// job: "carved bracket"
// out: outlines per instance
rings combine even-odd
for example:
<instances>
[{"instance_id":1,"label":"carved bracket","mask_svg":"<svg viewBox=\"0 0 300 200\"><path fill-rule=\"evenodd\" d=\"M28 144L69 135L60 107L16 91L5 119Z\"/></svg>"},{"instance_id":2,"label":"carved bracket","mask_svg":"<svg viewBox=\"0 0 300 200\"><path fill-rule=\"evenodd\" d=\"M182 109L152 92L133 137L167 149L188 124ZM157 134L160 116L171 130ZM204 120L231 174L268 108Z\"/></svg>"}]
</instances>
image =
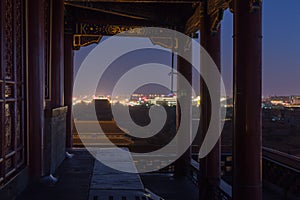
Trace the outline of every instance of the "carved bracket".
<instances>
[{"instance_id":1,"label":"carved bracket","mask_svg":"<svg viewBox=\"0 0 300 200\"><path fill-rule=\"evenodd\" d=\"M185 32L187 35L197 32L200 28L200 21L201 21L200 19L204 12L203 7L199 5L196 9L195 12L192 17L190 17L186 24L185 31Z\"/></svg>"},{"instance_id":2,"label":"carved bracket","mask_svg":"<svg viewBox=\"0 0 300 200\"><path fill-rule=\"evenodd\" d=\"M231 0L208 0L207 5L207 14L211 16L219 12L221 8L224 12L228 7L229 9L229 4L233 1Z\"/></svg>"},{"instance_id":3,"label":"carved bracket","mask_svg":"<svg viewBox=\"0 0 300 200\"><path fill-rule=\"evenodd\" d=\"M103 36L101 35L85 35L75 34L73 37L73 49L75 50L79 50L81 46L82 47L87 46L94 43L98 44L101 40Z\"/></svg>"},{"instance_id":4,"label":"carved bracket","mask_svg":"<svg viewBox=\"0 0 300 200\"><path fill-rule=\"evenodd\" d=\"M218 12L213 15L209 16L211 17L211 33L214 34L218 32L221 24L222 18L223 20L224 10L222 9L221 8Z\"/></svg>"},{"instance_id":5,"label":"carved bracket","mask_svg":"<svg viewBox=\"0 0 300 200\"><path fill-rule=\"evenodd\" d=\"M165 48L170 49L178 49L178 38L168 37L150 37L150 41L155 45L159 45Z\"/></svg>"},{"instance_id":6,"label":"carved bracket","mask_svg":"<svg viewBox=\"0 0 300 200\"><path fill-rule=\"evenodd\" d=\"M250 7L250 12L254 12L261 9L262 4L262 0L251 0Z\"/></svg>"},{"instance_id":7,"label":"carved bracket","mask_svg":"<svg viewBox=\"0 0 300 200\"><path fill-rule=\"evenodd\" d=\"M223 14L226 9L230 8L231 4L232 4L232 0L209 0L203 4L207 6L200 5L196 8L195 12L192 17L190 17L186 24L185 31L186 34L190 34L195 32L199 30L200 28L200 19L203 15L207 15L210 17L211 25L211 30L212 34L218 32L221 22L223 18Z\"/></svg>"},{"instance_id":8,"label":"carved bracket","mask_svg":"<svg viewBox=\"0 0 300 200\"><path fill-rule=\"evenodd\" d=\"M232 2L232 0L208 0L207 5L207 14L210 16L211 20L211 30L212 34L218 32L221 22L223 18L224 11L229 8Z\"/></svg>"}]
</instances>

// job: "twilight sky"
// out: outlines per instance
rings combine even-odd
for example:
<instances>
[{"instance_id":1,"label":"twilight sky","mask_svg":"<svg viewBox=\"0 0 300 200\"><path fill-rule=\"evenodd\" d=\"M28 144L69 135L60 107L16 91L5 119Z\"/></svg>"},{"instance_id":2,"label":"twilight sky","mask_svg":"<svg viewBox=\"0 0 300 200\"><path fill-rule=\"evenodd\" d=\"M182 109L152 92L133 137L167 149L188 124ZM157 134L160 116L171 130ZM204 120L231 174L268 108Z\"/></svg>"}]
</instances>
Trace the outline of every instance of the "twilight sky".
<instances>
[{"instance_id":1,"label":"twilight sky","mask_svg":"<svg viewBox=\"0 0 300 200\"><path fill-rule=\"evenodd\" d=\"M278 95L300 95L300 0L263 0L263 96ZM143 51L134 53L125 57L118 59L113 63L107 76L112 78L103 79L100 83L103 93L110 91L120 75L136 65L154 61L159 59L160 63L170 65L171 59L169 54L158 52ZM222 24L222 73L228 95L232 96L232 63L233 49L232 51L233 18L232 13L226 10ZM77 70L85 58L88 54L96 45L91 45L75 52L75 66ZM158 89L156 85L156 87L143 88L151 93ZM160 90L166 93L166 90ZM194 82L199 80L194 79Z\"/></svg>"}]
</instances>

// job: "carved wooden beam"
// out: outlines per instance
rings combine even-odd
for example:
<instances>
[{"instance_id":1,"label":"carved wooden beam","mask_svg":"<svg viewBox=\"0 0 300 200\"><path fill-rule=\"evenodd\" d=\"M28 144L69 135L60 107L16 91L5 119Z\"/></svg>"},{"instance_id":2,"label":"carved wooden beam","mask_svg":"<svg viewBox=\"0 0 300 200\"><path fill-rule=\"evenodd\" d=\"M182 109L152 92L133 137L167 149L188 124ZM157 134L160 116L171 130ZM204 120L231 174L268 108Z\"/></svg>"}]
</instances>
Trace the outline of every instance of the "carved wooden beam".
<instances>
[{"instance_id":1,"label":"carved wooden beam","mask_svg":"<svg viewBox=\"0 0 300 200\"><path fill-rule=\"evenodd\" d=\"M140 35L142 34L140 30L139 31L140 26L136 26L116 25L110 25L92 24L76 24L75 31L74 29L74 34L83 35L103 35L112 36L123 32L127 32L127 34L131 33L133 35Z\"/></svg>"},{"instance_id":2,"label":"carved wooden beam","mask_svg":"<svg viewBox=\"0 0 300 200\"><path fill-rule=\"evenodd\" d=\"M103 35L112 36L118 34L119 36L134 37L143 37L147 38L148 37L153 44L162 46L162 47L170 49L178 49L178 40L176 36L170 29L145 29L140 26L134 26L112 25L108 25L86 24L77 24L75 30L73 30L73 46L74 50L79 50L80 47L87 46L94 43L98 44L101 40Z\"/></svg>"},{"instance_id":3,"label":"carved wooden beam","mask_svg":"<svg viewBox=\"0 0 300 200\"><path fill-rule=\"evenodd\" d=\"M164 27L160 27L163 29L145 29L144 26L139 26L119 25L112 25L92 24L76 24L73 31L74 34L85 35L104 35L111 36L122 33L122 36L133 36L137 37L158 36L169 36L170 32L168 29L174 29L174 27L170 27L166 26ZM149 32L146 31L151 31Z\"/></svg>"},{"instance_id":4,"label":"carved wooden beam","mask_svg":"<svg viewBox=\"0 0 300 200\"><path fill-rule=\"evenodd\" d=\"M83 35L75 34L73 37L73 49L76 50L80 50L81 47L87 46L91 44L99 44L103 36L101 35ZM159 45L165 48L170 49L178 49L178 39L173 37L149 37L150 41L155 45Z\"/></svg>"}]
</instances>

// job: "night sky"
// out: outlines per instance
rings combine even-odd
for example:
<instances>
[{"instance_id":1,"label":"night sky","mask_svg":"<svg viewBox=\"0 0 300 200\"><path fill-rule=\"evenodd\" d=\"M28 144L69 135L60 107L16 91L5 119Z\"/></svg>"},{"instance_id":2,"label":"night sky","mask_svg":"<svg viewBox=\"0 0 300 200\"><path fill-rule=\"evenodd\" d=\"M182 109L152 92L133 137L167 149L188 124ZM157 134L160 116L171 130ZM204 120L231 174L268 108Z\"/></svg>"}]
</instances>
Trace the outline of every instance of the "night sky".
<instances>
[{"instance_id":1,"label":"night sky","mask_svg":"<svg viewBox=\"0 0 300 200\"><path fill-rule=\"evenodd\" d=\"M300 0L264 0L263 3L263 96L278 95L300 95L300 7ZM107 73L107 77L114 77L100 80L99 92L109 94L114 84L120 75L136 65L144 63L153 59L158 61L163 64L171 65L171 54L158 52L143 51L141 52L136 52L119 59L114 62ZM232 48L233 20L233 14L226 10L222 24L222 73L228 95L232 96L232 62L233 52ZM75 52L75 66L77 70L87 55L96 45L91 45ZM158 88L158 86L146 86L138 92L145 92L152 93L156 91L167 93L167 89ZM197 82L196 75L194 78L194 84Z\"/></svg>"}]
</instances>

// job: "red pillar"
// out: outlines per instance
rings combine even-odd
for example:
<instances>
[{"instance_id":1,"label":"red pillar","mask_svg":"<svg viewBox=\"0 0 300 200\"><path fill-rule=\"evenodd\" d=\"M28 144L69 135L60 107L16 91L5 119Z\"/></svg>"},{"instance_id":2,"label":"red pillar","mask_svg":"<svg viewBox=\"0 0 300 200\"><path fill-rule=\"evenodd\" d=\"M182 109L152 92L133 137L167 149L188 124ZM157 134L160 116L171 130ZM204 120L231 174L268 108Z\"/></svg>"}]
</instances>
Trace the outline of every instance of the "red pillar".
<instances>
[{"instance_id":1,"label":"red pillar","mask_svg":"<svg viewBox=\"0 0 300 200\"><path fill-rule=\"evenodd\" d=\"M191 84L192 84L192 67L191 63L181 56L177 56L177 72L183 76L177 76L177 95L176 118L176 129L177 131L181 125L185 127L181 127L185 132L183 137L178 137L178 147L181 148L187 146L190 144L192 121L191 101L192 91L191 86L188 88L184 86L182 78L183 78ZM190 148L188 148L186 152L175 162L175 177L183 177L188 175L188 170L190 165L191 155ZM185 54L186 56L191 58L192 54L191 46L189 49L187 44L191 42L192 38L185 44L180 44L178 52L181 52L181 55ZM183 123L179 123L183 120L190 122L189 124ZM180 101L183 104L179 104ZM179 42L184 42L183 40Z\"/></svg>"},{"instance_id":2,"label":"red pillar","mask_svg":"<svg viewBox=\"0 0 300 200\"><path fill-rule=\"evenodd\" d=\"M214 194L219 185L220 179L220 149L221 142L219 140L214 147L210 153L204 158L200 159L200 166L199 189L199 199L214 199ZM212 34L211 29L211 21L210 16L207 15L207 3L200 3L204 12L201 17L200 28L200 43L203 48L207 51L215 63L220 70L220 28L216 33ZM200 128L200 134L201 142L203 142L207 132L210 123L211 111L211 101L209 92L207 87L202 77L200 79L200 91L201 103L200 107L201 111ZM202 70L205 71L205 67L209 67L210 66L200 65L200 75Z\"/></svg>"},{"instance_id":3,"label":"red pillar","mask_svg":"<svg viewBox=\"0 0 300 200\"><path fill-rule=\"evenodd\" d=\"M262 141L261 116L262 77L262 18L261 9L251 13L250 0L239 1L235 0L234 3L234 127L233 170L233 198L237 200L258 200L262 199L262 153L261 146Z\"/></svg>"},{"instance_id":4,"label":"red pillar","mask_svg":"<svg viewBox=\"0 0 300 200\"><path fill-rule=\"evenodd\" d=\"M51 104L52 108L59 107L64 105L63 94L63 88L64 80L63 82L64 64L64 1L62 0L52 0L53 7L52 28L52 52L51 79Z\"/></svg>"},{"instance_id":5,"label":"red pillar","mask_svg":"<svg viewBox=\"0 0 300 200\"><path fill-rule=\"evenodd\" d=\"M28 36L27 45L28 73L27 77L28 97L28 107L29 151L29 170L31 177L38 178L42 176L43 172L43 147L44 113L44 91L43 89L44 83L45 49L45 40L44 17L44 1L38 0L27 0L27 38Z\"/></svg>"},{"instance_id":6,"label":"red pillar","mask_svg":"<svg viewBox=\"0 0 300 200\"><path fill-rule=\"evenodd\" d=\"M72 119L72 103L73 93L74 73L74 64L73 39L73 35L71 34L67 34L66 32L65 36L64 41L65 39L64 46L64 102L65 106L68 106L66 130L66 147L68 148L72 148Z\"/></svg>"}]
</instances>

